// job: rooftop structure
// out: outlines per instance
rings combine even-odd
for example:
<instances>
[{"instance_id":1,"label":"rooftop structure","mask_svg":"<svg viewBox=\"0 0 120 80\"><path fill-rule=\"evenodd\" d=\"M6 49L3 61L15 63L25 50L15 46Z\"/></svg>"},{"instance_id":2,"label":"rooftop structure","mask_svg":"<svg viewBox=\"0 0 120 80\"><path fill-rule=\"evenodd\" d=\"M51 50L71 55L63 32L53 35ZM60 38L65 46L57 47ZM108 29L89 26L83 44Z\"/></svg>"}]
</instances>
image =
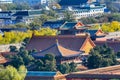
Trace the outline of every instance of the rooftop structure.
<instances>
[{"instance_id":1,"label":"rooftop structure","mask_svg":"<svg viewBox=\"0 0 120 80\"><path fill-rule=\"evenodd\" d=\"M61 21L63 20L59 21L48 21L43 24L43 27L49 27L53 29L57 29L65 23L65 21Z\"/></svg>"},{"instance_id":2,"label":"rooftop structure","mask_svg":"<svg viewBox=\"0 0 120 80\"><path fill-rule=\"evenodd\" d=\"M69 74L66 76L67 80L88 80L88 79L92 80L96 79L105 80L116 79L120 79L120 71L119 73L120 69L120 67L119 69L120 65L114 65L116 66L112 66L95 69L89 70L84 71L76 72Z\"/></svg>"},{"instance_id":3,"label":"rooftop structure","mask_svg":"<svg viewBox=\"0 0 120 80\"><path fill-rule=\"evenodd\" d=\"M65 22L59 29L60 33L61 31L60 35L72 35L81 34L85 32L85 31L88 27L83 24L84 23L78 22Z\"/></svg>"},{"instance_id":4,"label":"rooftop structure","mask_svg":"<svg viewBox=\"0 0 120 80\"><path fill-rule=\"evenodd\" d=\"M41 71L29 71L28 70L27 75L25 79L26 80L34 80L32 79L37 80L66 80L65 76L59 72L55 72Z\"/></svg>"},{"instance_id":5,"label":"rooftop structure","mask_svg":"<svg viewBox=\"0 0 120 80\"><path fill-rule=\"evenodd\" d=\"M26 47L27 50L31 50L35 49L38 51L35 53L33 53L33 57L38 58L44 58L45 54L54 54L56 58L57 64L60 64L66 62L73 62L77 63L81 62L80 57L80 55L88 55L89 52L95 45L92 41L89 36L78 36L70 35L64 36L66 35L62 36L62 35L60 36L33 36L30 41L28 45Z\"/></svg>"},{"instance_id":6,"label":"rooftop structure","mask_svg":"<svg viewBox=\"0 0 120 80\"><path fill-rule=\"evenodd\" d=\"M58 3L62 6L76 6L77 4L77 6L82 4L87 3L88 0L62 0Z\"/></svg>"},{"instance_id":7,"label":"rooftop structure","mask_svg":"<svg viewBox=\"0 0 120 80\"><path fill-rule=\"evenodd\" d=\"M0 24L0 25L4 25L15 24L21 22L28 24L32 21L34 17L42 15L41 14L41 10L26 10L22 11L23 10L19 11L0 11L0 19L2 20L2 24Z\"/></svg>"},{"instance_id":8,"label":"rooftop structure","mask_svg":"<svg viewBox=\"0 0 120 80\"><path fill-rule=\"evenodd\" d=\"M31 50L35 49L39 52L40 50L41 52L47 49L48 47L50 49L53 44L55 47L59 47L54 45L55 43L56 45L56 40L58 40L58 44L60 45L59 48L63 48L66 49L64 48L74 51L85 51L83 52L87 53L91 50L90 49L94 47L95 45L92 41L89 36L85 35L81 36L69 35L61 35L57 36L33 36L30 41L28 45L26 47L27 50Z\"/></svg>"},{"instance_id":9,"label":"rooftop structure","mask_svg":"<svg viewBox=\"0 0 120 80\"><path fill-rule=\"evenodd\" d=\"M99 29L95 30L86 30L86 32L90 35L92 40L96 40L96 38L99 39L99 38L103 38L105 35L105 33L101 30L103 29Z\"/></svg>"}]
</instances>

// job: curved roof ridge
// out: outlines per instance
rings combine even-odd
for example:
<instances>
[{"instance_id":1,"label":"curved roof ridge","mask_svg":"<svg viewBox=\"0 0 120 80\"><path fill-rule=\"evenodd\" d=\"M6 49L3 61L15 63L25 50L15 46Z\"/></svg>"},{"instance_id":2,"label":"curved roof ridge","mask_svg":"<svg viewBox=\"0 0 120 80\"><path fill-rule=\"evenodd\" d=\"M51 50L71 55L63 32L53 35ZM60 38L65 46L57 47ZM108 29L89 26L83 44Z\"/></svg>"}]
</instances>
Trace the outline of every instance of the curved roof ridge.
<instances>
[{"instance_id":1,"label":"curved roof ridge","mask_svg":"<svg viewBox=\"0 0 120 80\"><path fill-rule=\"evenodd\" d=\"M63 54L59 48L59 44L58 39L56 42L57 48L61 56L63 56Z\"/></svg>"},{"instance_id":2,"label":"curved roof ridge","mask_svg":"<svg viewBox=\"0 0 120 80\"><path fill-rule=\"evenodd\" d=\"M68 49L60 45L57 46L59 50L60 51L62 56L65 57L76 56L80 54L80 52Z\"/></svg>"},{"instance_id":3,"label":"curved roof ridge","mask_svg":"<svg viewBox=\"0 0 120 80\"><path fill-rule=\"evenodd\" d=\"M62 56L62 54L59 49L58 47L58 43L56 43L47 48L43 50L36 53L35 56L38 54L42 54L42 53L55 47L56 47L59 53L59 56ZM48 52L47 54L49 54ZM53 54L55 54L54 52ZM57 56L56 54L55 56Z\"/></svg>"},{"instance_id":4,"label":"curved roof ridge","mask_svg":"<svg viewBox=\"0 0 120 80\"><path fill-rule=\"evenodd\" d=\"M86 38L88 36L86 35L79 35L81 36L73 35L62 35L50 36L38 36L34 35L31 37L40 38L68 38L72 37L70 38L75 37L81 38L79 37L83 38Z\"/></svg>"}]
</instances>

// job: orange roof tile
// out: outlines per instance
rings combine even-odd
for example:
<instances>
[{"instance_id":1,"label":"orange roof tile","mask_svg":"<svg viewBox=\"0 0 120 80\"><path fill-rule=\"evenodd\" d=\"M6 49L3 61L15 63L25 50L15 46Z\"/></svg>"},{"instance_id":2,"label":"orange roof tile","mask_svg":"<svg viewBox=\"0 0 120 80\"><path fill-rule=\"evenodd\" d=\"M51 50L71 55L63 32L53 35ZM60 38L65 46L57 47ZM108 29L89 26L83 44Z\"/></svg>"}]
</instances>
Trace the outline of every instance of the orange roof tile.
<instances>
[{"instance_id":1,"label":"orange roof tile","mask_svg":"<svg viewBox=\"0 0 120 80\"><path fill-rule=\"evenodd\" d=\"M80 49L87 38L87 36L82 36L68 35L61 35L59 36L33 36L30 41L28 45L27 43L26 49L29 50L36 49L37 51L41 51L47 48L56 43L56 38L58 40L59 44L65 48L76 51L80 51Z\"/></svg>"},{"instance_id":2,"label":"orange roof tile","mask_svg":"<svg viewBox=\"0 0 120 80\"><path fill-rule=\"evenodd\" d=\"M61 46L57 43L47 48L46 49L35 54L33 55L36 57L44 57L46 53L47 54L50 53L48 54L53 54L57 57L68 57L77 56L81 53L79 51L75 51L67 49Z\"/></svg>"},{"instance_id":3,"label":"orange roof tile","mask_svg":"<svg viewBox=\"0 0 120 80\"><path fill-rule=\"evenodd\" d=\"M3 64L7 62L7 59L1 55L0 56L0 64Z\"/></svg>"}]
</instances>

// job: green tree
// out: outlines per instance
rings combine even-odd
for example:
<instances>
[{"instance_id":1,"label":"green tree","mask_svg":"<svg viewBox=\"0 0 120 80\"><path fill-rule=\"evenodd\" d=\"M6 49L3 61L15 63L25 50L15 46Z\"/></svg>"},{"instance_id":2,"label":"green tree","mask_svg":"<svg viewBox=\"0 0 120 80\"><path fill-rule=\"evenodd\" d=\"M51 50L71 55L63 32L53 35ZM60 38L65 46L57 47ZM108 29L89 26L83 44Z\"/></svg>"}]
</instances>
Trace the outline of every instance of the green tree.
<instances>
[{"instance_id":1,"label":"green tree","mask_svg":"<svg viewBox=\"0 0 120 80\"><path fill-rule=\"evenodd\" d=\"M117 52L117 57L120 58L120 52Z\"/></svg>"},{"instance_id":2,"label":"green tree","mask_svg":"<svg viewBox=\"0 0 120 80\"><path fill-rule=\"evenodd\" d=\"M23 66L20 67L18 71L16 68L15 68L11 66L7 66L6 68L1 71L0 72L0 80L24 80L25 77L27 72L26 68ZM23 72L24 70L24 74Z\"/></svg>"},{"instance_id":3,"label":"green tree","mask_svg":"<svg viewBox=\"0 0 120 80\"><path fill-rule=\"evenodd\" d=\"M35 64L37 64L33 66L35 66L34 70L37 71L44 71L45 70L44 63L41 59L37 59L39 60L35 60Z\"/></svg>"},{"instance_id":4,"label":"green tree","mask_svg":"<svg viewBox=\"0 0 120 80\"><path fill-rule=\"evenodd\" d=\"M70 67L68 63L65 63L58 65L58 70L63 74L71 72L70 71Z\"/></svg>"},{"instance_id":5,"label":"green tree","mask_svg":"<svg viewBox=\"0 0 120 80\"><path fill-rule=\"evenodd\" d=\"M16 10L29 10L30 8L30 6L26 3L20 3L16 4L16 7L17 5Z\"/></svg>"},{"instance_id":6,"label":"green tree","mask_svg":"<svg viewBox=\"0 0 120 80\"><path fill-rule=\"evenodd\" d=\"M117 63L116 56L114 51L106 45L102 45L104 46L97 46L91 50L90 54L87 61L88 61L87 64L88 68L92 69L95 68L104 67L114 65L118 64Z\"/></svg>"},{"instance_id":7,"label":"green tree","mask_svg":"<svg viewBox=\"0 0 120 80\"><path fill-rule=\"evenodd\" d=\"M76 72L77 71L76 66L77 68L77 64L73 62L72 62L69 64L70 68L70 72Z\"/></svg>"},{"instance_id":8,"label":"green tree","mask_svg":"<svg viewBox=\"0 0 120 80\"><path fill-rule=\"evenodd\" d=\"M24 65L24 62L22 57L20 56L14 55L16 56L12 56L11 59L12 59L8 65L12 65L14 67L18 69L21 65Z\"/></svg>"},{"instance_id":9,"label":"green tree","mask_svg":"<svg viewBox=\"0 0 120 80\"><path fill-rule=\"evenodd\" d=\"M43 23L39 22L36 18L35 21L29 24L29 28L32 30L36 30L40 28L42 24Z\"/></svg>"},{"instance_id":10,"label":"green tree","mask_svg":"<svg viewBox=\"0 0 120 80\"><path fill-rule=\"evenodd\" d=\"M45 70L48 71L56 71L56 60L54 55L52 54L47 54L44 56L44 60L43 60L45 65L43 66L45 66Z\"/></svg>"},{"instance_id":11,"label":"green tree","mask_svg":"<svg viewBox=\"0 0 120 80\"><path fill-rule=\"evenodd\" d=\"M18 23L14 25L18 28L29 28L29 26L23 23Z\"/></svg>"},{"instance_id":12,"label":"green tree","mask_svg":"<svg viewBox=\"0 0 120 80\"><path fill-rule=\"evenodd\" d=\"M80 20L85 24L90 24L97 23L99 21L94 17L89 17L85 18L81 18Z\"/></svg>"},{"instance_id":13,"label":"green tree","mask_svg":"<svg viewBox=\"0 0 120 80\"><path fill-rule=\"evenodd\" d=\"M64 20L67 21L75 21L75 19L72 14L72 12L66 11L64 13Z\"/></svg>"},{"instance_id":14,"label":"green tree","mask_svg":"<svg viewBox=\"0 0 120 80\"><path fill-rule=\"evenodd\" d=\"M19 57L20 55L23 59L24 65L28 65L30 63L28 62L33 62L31 61L35 59L31 56L33 55L30 55L28 51L24 49L22 50L20 50L18 54Z\"/></svg>"},{"instance_id":15,"label":"green tree","mask_svg":"<svg viewBox=\"0 0 120 80\"><path fill-rule=\"evenodd\" d=\"M9 49L10 47L10 52L17 52L18 51L16 47L17 46L10 46Z\"/></svg>"}]
</instances>

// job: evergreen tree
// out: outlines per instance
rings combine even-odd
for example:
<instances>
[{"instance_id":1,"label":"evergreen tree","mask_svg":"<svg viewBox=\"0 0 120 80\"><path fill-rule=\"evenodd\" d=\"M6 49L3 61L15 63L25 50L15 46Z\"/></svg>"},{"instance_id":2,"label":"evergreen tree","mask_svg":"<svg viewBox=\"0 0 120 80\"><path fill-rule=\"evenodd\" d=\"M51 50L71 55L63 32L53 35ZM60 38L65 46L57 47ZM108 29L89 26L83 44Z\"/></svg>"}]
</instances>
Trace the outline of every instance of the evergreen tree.
<instances>
[{"instance_id":1,"label":"evergreen tree","mask_svg":"<svg viewBox=\"0 0 120 80\"><path fill-rule=\"evenodd\" d=\"M114 51L105 44L106 45L101 46L97 46L91 50L90 54L87 61L88 61L87 64L88 68L92 69L95 68L104 67L113 65L117 64L116 55Z\"/></svg>"}]
</instances>

